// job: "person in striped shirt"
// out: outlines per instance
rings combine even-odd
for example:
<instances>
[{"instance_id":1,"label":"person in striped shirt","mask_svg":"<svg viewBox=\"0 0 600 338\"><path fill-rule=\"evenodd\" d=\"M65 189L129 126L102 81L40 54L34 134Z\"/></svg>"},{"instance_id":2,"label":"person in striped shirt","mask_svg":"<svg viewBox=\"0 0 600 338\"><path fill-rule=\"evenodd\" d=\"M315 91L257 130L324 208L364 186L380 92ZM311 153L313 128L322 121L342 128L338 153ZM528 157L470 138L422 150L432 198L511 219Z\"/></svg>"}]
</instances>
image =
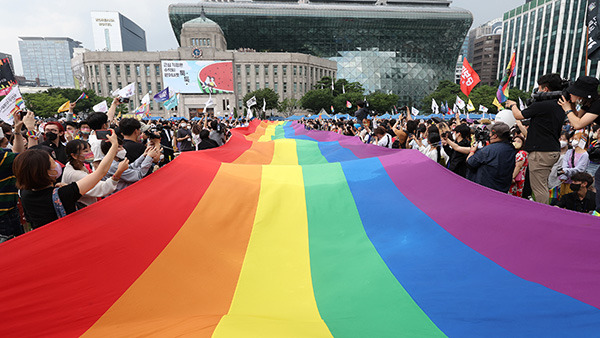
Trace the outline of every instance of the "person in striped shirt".
<instances>
[{"instance_id":1,"label":"person in striped shirt","mask_svg":"<svg viewBox=\"0 0 600 338\"><path fill-rule=\"evenodd\" d=\"M35 129L35 120L31 111L21 121L19 112L15 114L14 137L14 142L12 151L7 151L0 148L0 243L24 233L23 227L20 222L20 216L17 208L18 198L18 193L15 185L16 179L13 170L13 162L18 153L23 152L25 148L24 140L21 134L21 130L25 122L30 131ZM2 133L0 139L5 138Z\"/></svg>"}]
</instances>

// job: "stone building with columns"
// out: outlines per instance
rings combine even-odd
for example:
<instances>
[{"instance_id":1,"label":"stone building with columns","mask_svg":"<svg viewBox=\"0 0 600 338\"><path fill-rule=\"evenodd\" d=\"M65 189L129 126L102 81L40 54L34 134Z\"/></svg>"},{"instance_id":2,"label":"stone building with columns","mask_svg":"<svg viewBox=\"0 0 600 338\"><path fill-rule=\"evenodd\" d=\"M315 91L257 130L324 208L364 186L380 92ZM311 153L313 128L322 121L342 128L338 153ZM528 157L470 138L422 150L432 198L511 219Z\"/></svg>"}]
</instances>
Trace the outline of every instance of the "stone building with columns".
<instances>
[{"instance_id":1,"label":"stone building with columns","mask_svg":"<svg viewBox=\"0 0 600 338\"><path fill-rule=\"evenodd\" d=\"M199 61L223 61L232 63L232 74L233 86L229 92L215 91L210 95L214 104L207 107L205 105L209 98L209 94L202 92L181 92L179 106L169 111L165 111L161 104L151 101L150 107L152 116L168 117L175 116L192 117L204 112L212 112L222 116L232 114L234 107L241 111L245 104L242 99L246 93L265 88L271 88L278 94L281 101L287 98L300 99L306 92L312 89L323 76L336 77L337 63L333 61L301 53L283 53L259 52L249 49L227 50L227 43L222 30L215 22L202 15L183 24L181 34L181 46L175 50L150 52L99 52L84 50L75 54L72 61L73 73L83 88L91 88L100 96L110 96L114 91L131 83L136 83L136 94L131 100L129 109L133 110L139 105L142 98L148 92L154 94L165 88L165 66L174 62L181 63Z\"/></svg>"}]
</instances>

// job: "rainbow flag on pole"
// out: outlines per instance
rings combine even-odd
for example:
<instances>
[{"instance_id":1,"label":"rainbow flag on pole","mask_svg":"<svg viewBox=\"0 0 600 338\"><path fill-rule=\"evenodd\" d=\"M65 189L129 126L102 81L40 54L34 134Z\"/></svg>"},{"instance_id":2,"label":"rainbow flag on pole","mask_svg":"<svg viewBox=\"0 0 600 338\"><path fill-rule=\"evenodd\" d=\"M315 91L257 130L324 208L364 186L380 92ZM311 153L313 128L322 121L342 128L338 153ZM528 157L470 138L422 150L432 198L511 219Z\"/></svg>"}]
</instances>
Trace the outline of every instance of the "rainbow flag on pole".
<instances>
[{"instance_id":1,"label":"rainbow flag on pole","mask_svg":"<svg viewBox=\"0 0 600 338\"><path fill-rule=\"evenodd\" d=\"M509 87L511 79L516 76L516 51L513 51L508 65L505 71L504 76L499 85L496 98L502 104L508 100L509 92Z\"/></svg>"},{"instance_id":2,"label":"rainbow flag on pole","mask_svg":"<svg viewBox=\"0 0 600 338\"><path fill-rule=\"evenodd\" d=\"M77 102L81 99L86 99L88 98L87 94L84 93L86 92L82 92L82 94L77 99L75 102Z\"/></svg>"},{"instance_id":3,"label":"rainbow flag on pole","mask_svg":"<svg viewBox=\"0 0 600 338\"><path fill-rule=\"evenodd\" d=\"M57 221L0 245L0 319L0 336L86 336L303 337L517 337L593 337L600 331L600 219L528 201L480 187L454 174L418 152L397 150L363 144L359 139L329 132L307 131L300 124L288 122L254 122L245 128L234 129L228 143L216 149L184 153L160 170L116 194Z\"/></svg>"}]
</instances>

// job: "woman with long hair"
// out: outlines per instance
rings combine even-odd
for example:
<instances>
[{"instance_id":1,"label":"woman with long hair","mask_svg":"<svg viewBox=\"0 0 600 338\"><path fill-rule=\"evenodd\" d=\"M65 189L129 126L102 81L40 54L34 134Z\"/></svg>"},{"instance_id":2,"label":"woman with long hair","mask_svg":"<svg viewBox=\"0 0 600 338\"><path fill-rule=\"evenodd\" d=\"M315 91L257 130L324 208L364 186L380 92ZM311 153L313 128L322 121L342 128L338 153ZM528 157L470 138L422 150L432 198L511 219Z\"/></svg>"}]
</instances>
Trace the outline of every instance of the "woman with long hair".
<instances>
[{"instance_id":1,"label":"woman with long hair","mask_svg":"<svg viewBox=\"0 0 600 338\"><path fill-rule=\"evenodd\" d=\"M118 143L116 134L111 129L111 135L107 136L111 146L108 156L102 160L96 170L83 178L66 186L55 187L56 179L61 176L62 172L61 166L45 151L37 149L30 149L17 156L12 166L16 177L16 185L19 191L26 217L31 224L33 228L38 228L77 210L77 201L95 186L106 174L117 151Z\"/></svg>"},{"instance_id":2,"label":"woman with long hair","mask_svg":"<svg viewBox=\"0 0 600 338\"><path fill-rule=\"evenodd\" d=\"M563 96L558 102L563 108L572 127L577 130L582 129L595 122L600 124L600 96L598 93L599 80L593 77L587 76L582 76L573 84L567 88L568 98ZM596 191L600 191L600 169L595 172L594 183ZM600 210L600 194L596 194L596 204L597 210Z\"/></svg>"},{"instance_id":3,"label":"woman with long hair","mask_svg":"<svg viewBox=\"0 0 600 338\"><path fill-rule=\"evenodd\" d=\"M67 185L80 180L92 173L91 166L94 160L94 156L88 143L78 138L67 143L66 148L68 162L64 169L61 183ZM93 188L80 198L78 202L83 206L87 206L97 201L97 198L107 196L114 192L120 179L122 173L127 168L127 163L122 161L122 164L111 178L100 182Z\"/></svg>"}]
</instances>

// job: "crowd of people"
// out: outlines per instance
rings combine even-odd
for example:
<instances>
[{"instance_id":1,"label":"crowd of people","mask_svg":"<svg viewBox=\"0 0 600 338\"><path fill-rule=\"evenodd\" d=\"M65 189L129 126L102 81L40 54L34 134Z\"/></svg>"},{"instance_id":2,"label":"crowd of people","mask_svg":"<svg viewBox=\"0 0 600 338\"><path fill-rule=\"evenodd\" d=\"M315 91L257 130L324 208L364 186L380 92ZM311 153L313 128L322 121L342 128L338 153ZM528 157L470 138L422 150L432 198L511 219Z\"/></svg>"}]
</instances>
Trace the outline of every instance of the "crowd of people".
<instances>
[{"instance_id":1,"label":"crowd of people","mask_svg":"<svg viewBox=\"0 0 600 338\"><path fill-rule=\"evenodd\" d=\"M547 74L538 79L538 92L547 94L522 111L514 101L506 101L506 107L512 114L514 126L500 121L461 119L458 114L449 120L434 118L426 121L413 118L408 107L406 114L397 119L370 118L371 113L363 102L357 102L358 109L354 119L302 120L306 128L333 132L359 138L362 142L388 148L418 150L433 161L462 177L494 190L579 212L592 213L600 208L600 196L596 194L600 186L600 99L598 92L599 80L592 77L582 77L566 88L559 74ZM88 206L137 182L171 161L178 153L219 147L228 141L231 128L247 126L247 120L221 120L205 115L198 121L161 121L145 123L133 118L114 119L120 98L115 98L107 113L92 113L83 121L41 121L30 110L14 113L14 124L0 123L0 243ZM72 103L70 114L77 106Z\"/></svg>"},{"instance_id":2,"label":"crowd of people","mask_svg":"<svg viewBox=\"0 0 600 338\"><path fill-rule=\"evenodd\" d=\"M389 148L418 150L432 160L458 175L486 187L518 197L583 213L592 213L600 208L600 196L595 194L600 187L600 97L598 93L599 80L585 75L569 85L557 74L547 74L538 79L537 98L526 109L521 110L516 102L508 100L505 104L515 122L513 126L500 121L461 119L458 113L449 120L434 118L427 120L418 120L411 116L410 108L398 119L367 118L370 114L363 101L356 102L358 109L354 119L333 119L301 120L308 129L323 130L360 138L362 142Z\"/></svg>"},{"instance_id":3,"label":"crowd of people","mask_svg":"<svg viewBox=\"0 0 600 338\"><path fill-rule=\"evenodd\" d=\"M224 144L230 136L230 129L247 125L246 120L220 120L210 116L204 116L197 122L183 120L172 122L163 120L145 123L135 118L114 119L120 98L115 98L107 113L92 113L84 121L43 121L30 111L21 111L14 114L14 125L2 123L0 131L0 242L19 236L27 230L37 228L92 204L131 185L149 175L174 159L177 153L189 151L215 148ZM76 108L76 104L71 104L69 115Z\"/></svg>"}]
</instances>

